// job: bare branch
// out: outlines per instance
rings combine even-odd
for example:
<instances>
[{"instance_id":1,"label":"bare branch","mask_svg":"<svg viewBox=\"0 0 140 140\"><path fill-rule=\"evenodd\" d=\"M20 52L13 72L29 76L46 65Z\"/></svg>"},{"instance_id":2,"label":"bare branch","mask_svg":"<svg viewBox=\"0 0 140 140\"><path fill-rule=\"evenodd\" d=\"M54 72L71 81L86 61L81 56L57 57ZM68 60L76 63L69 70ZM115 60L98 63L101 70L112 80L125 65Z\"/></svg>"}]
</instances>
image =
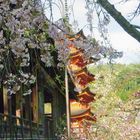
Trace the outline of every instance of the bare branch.
<instances>
[{"instance_id":1,"label":"bare branch","mask_svg":"<svg viewBox=\"0 0 140 140\"><path fill-rule=\"evenodd\" d=\"M98 3L112 16L118 23L125 31L139 42L140 42L140 32L124 18L120 12L115 9L117 8L113 7L115 6L111 4L107 1L109 0L97 0Z\"/></svg>"}]
</instances>

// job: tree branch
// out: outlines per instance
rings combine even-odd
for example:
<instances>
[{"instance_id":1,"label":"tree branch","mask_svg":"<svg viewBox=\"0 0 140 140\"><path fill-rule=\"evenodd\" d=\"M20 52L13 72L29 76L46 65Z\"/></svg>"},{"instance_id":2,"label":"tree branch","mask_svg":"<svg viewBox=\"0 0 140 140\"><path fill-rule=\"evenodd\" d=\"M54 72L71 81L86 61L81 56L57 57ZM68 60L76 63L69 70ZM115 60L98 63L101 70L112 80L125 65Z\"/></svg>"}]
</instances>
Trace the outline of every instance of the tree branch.
<instances>
[{"instance_id":1,"label":"tree branch","mask_svg":"<svg viewBox=\"0 0 140 140\"><path fill-rule=\"evenodd\" d=\"M135 28L140 29L140 26L136 25L133 25Z\"/></svg>"},{"instance_id":2,"label":"tree branch","mask_svg":"<svg viewBox=\"0 0 140 140\"><path fill-rule=\"evenodd\" d=\"M137 30L136 30L135 26L131 25L122 15L119 11L117 11L115 7L108 2L108 0L97 0L97 4L98 3L112 16L118 23L125 31L139 42L140 42L140 32Z\"/></svg>"}]
</instances>

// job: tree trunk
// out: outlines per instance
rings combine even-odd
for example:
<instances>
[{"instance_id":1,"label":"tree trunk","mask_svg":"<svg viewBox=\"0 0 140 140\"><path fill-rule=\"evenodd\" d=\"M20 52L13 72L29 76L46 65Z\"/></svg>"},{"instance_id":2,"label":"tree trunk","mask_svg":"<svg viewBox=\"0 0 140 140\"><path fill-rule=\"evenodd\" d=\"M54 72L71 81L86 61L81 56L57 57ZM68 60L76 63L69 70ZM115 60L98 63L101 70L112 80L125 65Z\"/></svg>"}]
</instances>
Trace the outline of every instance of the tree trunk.
<instances>
[{"instance_id":1,"label":"tree trunk","mask_svg":"<svg viewBox=\"0 0 140 140\"><path fill-rule=\"evenodd\" d=\"M109 0L97 0L98 3L112 16L118 23L125 31L139 42L140 42L140 32L137 30L136 30L135 26L131 25L122 15L120 12L115 9L114 5L112 5L107 1Z\"/></svg>"}]
</instances>

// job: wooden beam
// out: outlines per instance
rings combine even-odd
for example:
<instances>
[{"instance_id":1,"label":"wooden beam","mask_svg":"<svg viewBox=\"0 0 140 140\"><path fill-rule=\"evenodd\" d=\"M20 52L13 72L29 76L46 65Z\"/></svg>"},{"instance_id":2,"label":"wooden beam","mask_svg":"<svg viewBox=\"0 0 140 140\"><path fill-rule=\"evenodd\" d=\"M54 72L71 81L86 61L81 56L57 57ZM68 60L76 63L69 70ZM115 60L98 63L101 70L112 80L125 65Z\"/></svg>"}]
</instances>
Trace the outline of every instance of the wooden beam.
<instances>
[{"instance_id":1,"label":"wooden beam","mask_svg":"<svg viewBox=\"0 0 140 140\"><path fill-rule=\"evenodd\" d=\"M8 92L6 88L4 86L3 89L3 94L4 108L4 114L8 115L8 109L9 111L8 106L8 97L7 92Z\"/></svg>"},{"instance_id":2,"label":"wooden beam","mask_svg":"<svg viewBox=\"0 0 140 140\"><path fill-rule=\"evenodd\" d=\"M47 85L45 86L48 86L50 89L51 90L55 91L55 93L57 89L58 91L58 92L64 95L64 93L65 92L61 91L60 86L59 88L53 78L49 75L45 69L40 65L40 69L42 74L43 74L43 77L45 81L44 82L46 83L43 83Z\"/></svg>"},{"instance_id":3,"label":"wooden beam","mask_svg":"<svg viewBox=\"0 0 140 140\"><path fill-rule=\"evenodd\" d=\"M68 140L70 140L71 136L71 132L70 134L71 129L70 118L70 107L69 94L68 80L67 66L65 69L65 87L66 101L66 110L67 124L67 130Z\"/></svg>"},{"instance_id":4,"label":"wooden beam","mask_svg":"<svg viewBox=\"0 0 140 140\"><path fill-rule=\"evenodd\" d=\"M37 83L32 89L32 101L33 115L33 121L37 123L38 123L39 119L39 106L38 93L38 88Z\"/></svg>"}]
</instances>

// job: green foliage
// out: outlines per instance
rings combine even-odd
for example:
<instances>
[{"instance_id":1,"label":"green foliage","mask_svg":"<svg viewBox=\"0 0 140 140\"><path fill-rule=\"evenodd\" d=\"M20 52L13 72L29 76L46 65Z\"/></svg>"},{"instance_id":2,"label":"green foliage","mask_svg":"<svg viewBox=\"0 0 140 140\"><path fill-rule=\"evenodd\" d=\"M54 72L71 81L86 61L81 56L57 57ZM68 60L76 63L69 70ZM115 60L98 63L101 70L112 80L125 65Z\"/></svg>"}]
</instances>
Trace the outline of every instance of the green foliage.
<instances>
[{"instance_id":1,"label":"green foliage","mask_svg":"<svg viewBox=\"0 0 140 140\"><path fill-rule=\"evenodd\" d=\"M96 114L97 118L97 120L96 125L94 125L95 129L95 130L92 134L92 139L103 139L105 140L116 139L120 140L124 138L130 140L136 139L140 137L139 133L140 115L140 100L139 96L135 97L135 93L140 91L140 65L123 65L117 64L112 66L108 65L101 65L97 67L89 67L89 69L92 73L96 75L96 82L90 85L91 90L95 92L96 94L96 101L92 103L91 104L91 108L92 112Z\"/></svg>"},{"instance_id":2,"label":"green foliage","mask_svg":"<svg viewBox=\"0 0 140 140\"><path fill-rule=\"evenodd\" d=\"M56 133L57 137L60 137L61 138L66 136L66 131L67 133L66 128L66 115L65 115L59 119L56 126Z\"/></svg>"},{"instance_id":3,"label":"green foliage","mask_svg":"<svg viewBox=\"0 0 140 140\"><path fill-rule=\"evenodd\" d=\"M4 28L3 33L4 31L4 35L6 39L10 39L11 33L11 32L8 28Z\"/></svg>"},{"instance_id":4,"label":"green foliage","mask_svg":"<svg viewBox=\"0 0 140 140\"><path fill-rule=\"evenodd\" d=\"M89 71L94 74L96 75L96 80L95 84L92 84L91 89L99 93L96 94L100 94L104 95L106 91L108 95L110 93L112 92L117 93L115 94L121 98L121 99L125 101L131 97L133 93L140 90L140 66L139 64L135 65L137 64L125 65L117 64L113 65L100 65L96 67L89 67Z\"/></svg>"},{"instance_id":5,"label":"green foliage","mask_svg":"<svg viewBox=\"0 0 140 140\"><path fill-rule=\"evenodd\" d=\"M126 66L123 68L122 69L117 75L117 76L114 82L116 84L116 88L115 91L118 96L123 100L125 101L130 98L132 94L139 90L140 90L140 65L130 65Z\"/></svg>"},{"instance_id":6,"label":"green foliage","mask_svg":"<svg viewBox=\"0 0 140 140\"><path fill-rule=\"evenodd\" d=\"M59 84L62 91L66 90L65 89L65 84L63 79L65 79L61 76L63 75L60 75L56 74L55 79L55 81Z\"/></svg>"}]
</instances>

